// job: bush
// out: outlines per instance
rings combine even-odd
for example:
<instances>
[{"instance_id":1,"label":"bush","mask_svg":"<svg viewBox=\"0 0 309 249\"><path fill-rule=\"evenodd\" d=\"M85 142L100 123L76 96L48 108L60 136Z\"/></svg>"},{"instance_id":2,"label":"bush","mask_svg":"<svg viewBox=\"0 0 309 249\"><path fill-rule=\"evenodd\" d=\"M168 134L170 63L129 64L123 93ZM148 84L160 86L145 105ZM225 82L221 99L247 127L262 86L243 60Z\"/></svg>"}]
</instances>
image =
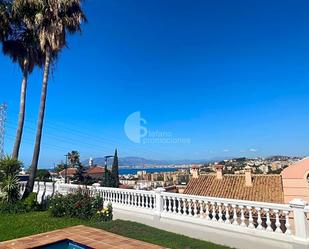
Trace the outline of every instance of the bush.
<instances>
[{"instance_id":1,"label":"bush","mask_svg":"<svg viewBox=\"0 0 309 249\"><path fill-rule=\"evenodd\" d=\"M5 177L9 175L13 175L14 176L18 174L21 169L22 165L22 162L16 159L9 156L7 156L1 159L0 160L0 172L1 170L0 178L1 178Z\"/></svg>"},{"instance_id":2,"label":"bush","mask_svg":"<svg viewBox=\"0 0 309 249\"><path fill-rule=\"evenodd\" d=\"M2 202L5 203L12 204L19 200L20 195L19 188L19 180L17 176L17 175L21 168L22 163L16 159L15 159L8 156L0 160L0 197Z\"/></svg>"},{"instance_id":3,"label":"bush","mask_svg":"<svg viewBox=\"0 0 309 249\"><path fill-rule=\"evenodd\" d=\"M103 199L100 197L92 197L88 194L80 190L73 194L63 195L57 194L49 200L49 210L52 216L57 217L61 217L65 216L83 219L89 219L94 218L97 212L102 210L103 206Z\"/></svg>"},{"instance_id":4,"label":"bush","mask_svg":"<svg viewBox=\"0 0 309 249\"><path fill-rule=\"evenodd\" d=\"M11 214L22 213L26 213L27 211L25 206L23 202L22 201L18 201L14 203L9 203L5 202L0 204L0 213L3 214Z\"/></svg>"},{"instance_id":5,"label":"bush","mask_svg":"<svg viewBox=\"0 0 309 249\"><path fill-rule=\"evenodd\" d=\"M2 180L0 183L1 197L1 201L4 203L14 204L15 202L19 200L20 196L19 187L19 182L17 176L11 175L9 175L2 179Z\"/></svg>"},{"instance_id":6,"label":"bush","mask_svg":"<svg viewBox=\"0 0 309 249\"><path fill-rule=\"evenodd\" d=\"M37 194L33 192L31 193L30 193L28 197L24 199L23 203L27 211L35 211L39 210L39 205L37 201Z\"/></svg>"}]
</instances>

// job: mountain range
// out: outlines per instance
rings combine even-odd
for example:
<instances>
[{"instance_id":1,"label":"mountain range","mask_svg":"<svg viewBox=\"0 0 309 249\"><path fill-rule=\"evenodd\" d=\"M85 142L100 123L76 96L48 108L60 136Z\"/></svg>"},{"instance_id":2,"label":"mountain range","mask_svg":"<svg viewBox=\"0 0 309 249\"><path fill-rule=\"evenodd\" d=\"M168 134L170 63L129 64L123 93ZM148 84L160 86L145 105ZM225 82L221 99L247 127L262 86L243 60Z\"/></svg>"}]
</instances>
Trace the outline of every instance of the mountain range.
<instances>
[{"instance_id":1,"label":"mountain range","mask_svg":"<svg viewBox=\"0 0 309 249\"><path fill-rule=\"evenodd\" d=\"M135 157L132 156L128 157L120 157L119 160L119 166L147 166L169 165L171 165L190 164L195 163L205 163L209 161L210 160L191 160L187 159L181 160L162 160L148 159L141 157ZM100 165L104 165L105 161L105 159L101 157L97 157L99 158L93 158L94 165L95 164ZM108 165L112 164L113 159L109 157L108 161ZM82 162L84 165L88 165L88 160L85 160Z\"/></svg>"}]
</instances>

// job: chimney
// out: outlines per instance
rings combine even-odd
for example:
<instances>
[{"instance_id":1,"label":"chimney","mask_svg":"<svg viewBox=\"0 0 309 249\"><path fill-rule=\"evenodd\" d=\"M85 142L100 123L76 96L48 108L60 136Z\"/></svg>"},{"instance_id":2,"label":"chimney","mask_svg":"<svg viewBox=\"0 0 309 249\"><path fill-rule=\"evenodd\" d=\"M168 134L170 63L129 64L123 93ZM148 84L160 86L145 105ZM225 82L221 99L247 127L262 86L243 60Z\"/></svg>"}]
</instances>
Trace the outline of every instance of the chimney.
<instances>
[{"instance_id":1,"label":"chimney","mask_svg":"<svg viewBox=\"0 0 309 249\"><path fill-rule=\"evenodd\" d=\"M245 186L248 187L252 187L252 173L251 175L252 170L250 166L247 166L244 168L245 172Z\"/></svg>"},{"instance_id":2,"label":"chimney","mask_svg":"<svg viewBox=\"0 0 309 249\"><path fill-rule=\"evenodd\" d=\"M191 170L192 174L192 178L198 178L200 173L200 168L196 166L193 166Z\"/></svg>"},{"instance_id":3,"label":"chimney","mask_svg":"<svg viewBox=\"0 0 309 249\"><path fill-rule=\"evenodd\" d=\"M223 177L222 173L223 165L216 165L216 178L218 179L222 179Z\"/></svg>"}]
</instances>

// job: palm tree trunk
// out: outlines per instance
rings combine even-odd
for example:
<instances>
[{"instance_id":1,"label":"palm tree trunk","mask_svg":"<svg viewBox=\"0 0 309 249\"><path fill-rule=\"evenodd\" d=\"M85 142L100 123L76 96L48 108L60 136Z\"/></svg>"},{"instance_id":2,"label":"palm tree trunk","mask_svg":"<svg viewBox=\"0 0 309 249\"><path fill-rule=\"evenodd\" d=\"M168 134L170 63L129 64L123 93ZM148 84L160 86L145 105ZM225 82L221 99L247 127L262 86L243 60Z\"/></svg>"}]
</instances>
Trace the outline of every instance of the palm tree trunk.
<instances>
[{"instance_id":1,"label":"palm tree trunk","mask_svg":"<svg viewBox=\"0 0 309 249\"><path fill-rule=\"evenodd\" d=\"M18 159L22 136L23 130L25 113L26 99L26 95L28 76L28 60L26 59L24 60L23 77L21 86L20 101L20 106L19 111L18 124L17 128L15 141L13 149L12 157Z\"/></svg>"},{"instance_id":2,"label":"palm tree trunk","mask_svg":"<svg viewBox=\"0 0 309 249\"><path fill-rule=\"evenodd\" d=\"M27 183L23 198L26 198L33 190L34 183L37 169L40 151L41 141L43 126L45 112L46 98L47 94L48 80L50 65L51 56L49 48L48 50L47 48L46 53L44 71L42 86L41 95L41 99L40 104L38 121L37 126L37 130L35 144L32 161L29 171L29 179Z\"/></svg>"}]
</instances>

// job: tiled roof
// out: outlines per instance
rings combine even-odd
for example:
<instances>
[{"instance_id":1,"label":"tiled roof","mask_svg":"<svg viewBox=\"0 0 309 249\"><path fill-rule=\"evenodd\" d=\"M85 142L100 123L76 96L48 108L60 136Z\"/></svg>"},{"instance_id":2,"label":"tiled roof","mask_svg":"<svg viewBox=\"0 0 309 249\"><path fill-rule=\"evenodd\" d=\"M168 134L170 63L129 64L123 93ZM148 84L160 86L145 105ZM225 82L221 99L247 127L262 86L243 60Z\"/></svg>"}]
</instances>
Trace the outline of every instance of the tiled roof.
<instances>
[{"instance_id":1,"label":"tiled roof","mask_svg":"<svg viewBox=\"0 0 309 249\"><path fill-rule=\"evenodd\" d=\"M72 176L76 174L77 170L76 168L67 168L67 176ZM58 173L63 176L65 175L65 169L61 171Z\"/></svg>"},{"instance_id":2,"label":"tiled roof","mask_svg":"<svg viewBox=\"0 0 309 249\"><path fill-rule=\"evenodd\" d=\"M184 189L184 194L197 195L208 196L212 197L225 198L246 200L255 201L278 203L284 203L282 182L281 175L252 175L252 187L245 187L245 175L223 175L223 179L217 179L215 174L208 174L206 175L201 175L197 178L192 178L189 182L185 190Z\"/></svg>"},{"instance_id":3,"label":"tiled roof","mask_svg":"<svg viewBox=\"0 0 309 249\"><path fill-rule=\"evenodd\" d=\"M104 167L100 166L94 166L96 167L91 167L91 168L87 170L86 174L88 175L95 174L103 174L104 172Z\"/></svg>"}]
</instances>

